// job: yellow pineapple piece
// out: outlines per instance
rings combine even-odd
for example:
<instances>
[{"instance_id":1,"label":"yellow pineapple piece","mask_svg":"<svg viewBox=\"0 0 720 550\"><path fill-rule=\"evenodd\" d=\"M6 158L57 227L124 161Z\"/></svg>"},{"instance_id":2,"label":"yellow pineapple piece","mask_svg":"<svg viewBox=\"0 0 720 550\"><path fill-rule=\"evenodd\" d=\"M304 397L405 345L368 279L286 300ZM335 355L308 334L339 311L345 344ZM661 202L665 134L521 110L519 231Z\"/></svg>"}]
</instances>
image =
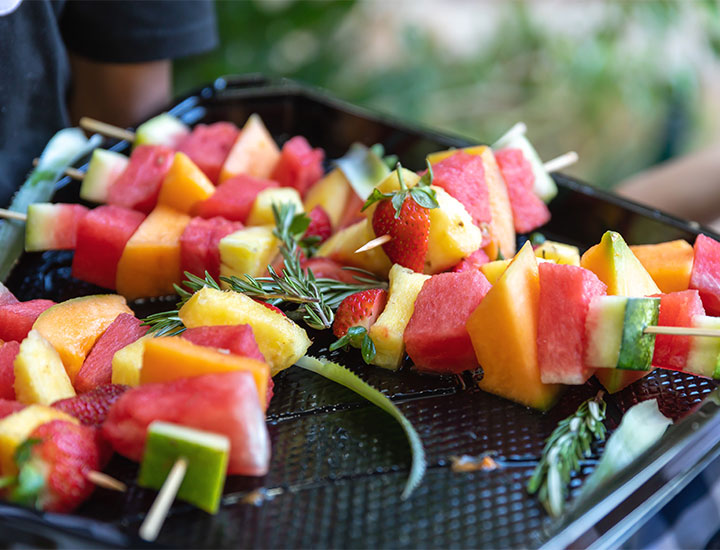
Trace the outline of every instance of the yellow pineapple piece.
<instances>
[{"instance_id":1,"label":"yellow pineapple piece","mask_svg":"<svg viewBox=\"0 0 720 550\"><path fill-rule=\"evenodd\" d=\"M18 446L26 440L35 429L41 425L54 420L62 420L77 424L78 422L75 418L59 410L43 405L31 405L0 420L0 475L5 476L18 474L14 459L14 455Z\"/></svg>"},{"instance_id":2,"label":"yellow pineapple piece","mask_svg":"<svg viewBox=\"0 0 720 550\"><path fill-rule=\"evenodd\" d=\"M320 180L313 185L308 191L304 201L305 211L309 212L316 206L321 206L327 213L329 217L333 228L337 228L342 216L351 193L355 193L340 169L335 168Z\"/></svg>"},{"instance_id":3,"label":"yellow pineapple piece","mask_svg":"<svg viewBox=\"0 0 720 550\"><path fill-rule=\"evenodd\" d=\"M375 365L392 370L398 369L404 356L405 350L403 338L404 332L414 310L414 303L424 283L431 276L416 273L395 263L389 273L389 286L387 303L384 310L370 330L369 334L376 348L376 356L371 363Z\"/></svg>"},{"instance_id":4,"label":"yellow pineapple piece","mask_svg":"<svg viewBox=\"0 0 720 550\"><path fill-rule=\"evenodd\" d=\"M248 227L226 236L219 242L220 259L221 257L220 275L225 277L236 276L242 278L247 274L254 276L262 275L279 251L278 247L279 241L273 234L273 226Z\"/></svg>"},{"instance_id":5,"label":"yellow pineapple piece","mask_svg":"<svg viewBox=\"0 0 720 550\"><path fill-rule=\"evenodd\" d=\"M15 377L14 386L17 400L26 404L34 404L49 405L58 400L75 396L75 392L59 354L45 338L36 330L31 330L20 346L19 352L14 361L14 373Z\"/></svg>"},{"instance_id":6,"label":"yellow pineapple piece","mask_svg":"<svg viewBox=\"0 0 720 550\"><path fill-rule=\"evenodd\" d=\"M480 270L493 286L507 268L511 261L511 259L507 259L505 260L497 260L489 262L481 266Z\"/></svg>"},{"instance_id":7,"label":"yellow pineapple piece","mask_svg":"<svg viewBox=\"0 0 720 550\"><path fill-rule=\"evenodd\" d=\"M295 207L295 213L300 213L304 211L303 204L300 195L296 189L289 187L282 187L278 188L269 188L259 192L254 201L253 206L247 220L247 225L254 226L269 224L275 226L275 220L272 207L273 203L278 207L284 203L292 203Z\"/></svg>"},{"instance_id":8,"label":"yellow pineapple piece","mask_svg":"<svg viewBox=\"0 0 720 550\"><path fill-rule=\"evenodd\" d=\"M260 351L271 368L271 376L291 366L305 354L311 343L305 330L300 327L287 317L268 308L243 294L231 291L221 291L206 287L193 295L179 311L179 316L186 327L247 324L251 326Z\"/></svg>"},{"instance_id":9,"label":"yellow pineapple piece","mask_svg":"<svg viewBox=\"0 0 720 550\"><path fill-rule=\"evenodd\" d=\"M569 265L580 266L580 256L578 247L554 241L545 241L534 250L536 257L548 260L554 260L556 263Z\"/></svg>"},{"instance_id":10,"label":"yellow pineapple piece","mask_svg":"<svg viewBox=\"0 0 720 550\"><path fill-rule=\"evenodd\" d=\"M114 384L121 384L135 387L140 385L140 373L142 366L143 357L145 345L145 341L154 336L146 335L132 343L117 351L114 355L112 361L112 373L111 382Z\"/></svg>"},{"instance_id":11,"label":"yellow pineapple piece","mask_svg":"<svg viewBox=\"0 0 720 550\"><path fill-rule=\"evenodd\" d=\"M354 251L376 237L368 220L364 219L337 232L321 245L316 254L321 257L328 257L342 264L367 270L382 278L386 277L392 265L381 246L358 254Z\"/></svg>"}]
</instances>

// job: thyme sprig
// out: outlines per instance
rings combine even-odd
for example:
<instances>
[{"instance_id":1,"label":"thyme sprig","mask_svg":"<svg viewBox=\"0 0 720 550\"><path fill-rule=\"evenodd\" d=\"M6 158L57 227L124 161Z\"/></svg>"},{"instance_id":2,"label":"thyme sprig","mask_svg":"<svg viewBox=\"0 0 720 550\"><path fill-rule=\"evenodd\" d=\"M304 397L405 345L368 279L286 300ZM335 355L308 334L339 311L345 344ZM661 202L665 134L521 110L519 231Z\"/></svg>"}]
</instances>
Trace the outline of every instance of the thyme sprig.
<instances>
[{"instance_id":1,"label":"thyme sprig","mask_svg":"<svg viewBox=\"0 0 720 550\"><path fill-rule=\"evenodd\" d=\"M562 513L572 472L578 470L581 460L590 456L592 440L601 441L605 439L606 429L603 423L606 415L606 404L602 398L602 391L597 396L582 403L574 414L561 421L546 441L541 458L527 485L527 489L530 494L537 494L539 499L550 515L558 516Z\"/></svg>"}]
</instances>

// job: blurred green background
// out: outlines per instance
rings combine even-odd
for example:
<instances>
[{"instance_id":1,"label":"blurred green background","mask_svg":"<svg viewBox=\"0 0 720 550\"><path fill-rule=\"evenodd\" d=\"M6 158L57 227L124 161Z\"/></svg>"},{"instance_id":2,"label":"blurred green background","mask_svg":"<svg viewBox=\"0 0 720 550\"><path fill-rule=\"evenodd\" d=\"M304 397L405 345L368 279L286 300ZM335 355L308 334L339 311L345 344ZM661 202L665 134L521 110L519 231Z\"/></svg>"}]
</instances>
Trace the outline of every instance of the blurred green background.
<instances>
[{"instance_id":1,"label":"blurred green background","mask_svg":"<svg viewBox=\"0 0 720 550\"><path fill-rule=\"evenodd\" d=\"M580 152L581 162L566 171L602 187L611 187L625 177L656 163L697 148L720 136L720 2L712 0L483 2L427 0L352 1L248 0L216 2L221 45L215 52L175 63L175 92L180 95L221 75L255 72L297 79L327 89L343 99L417 123L490 143L518 120L528 123L528 135L546 160L571 149Z\"/></svg>"}]
</instances>

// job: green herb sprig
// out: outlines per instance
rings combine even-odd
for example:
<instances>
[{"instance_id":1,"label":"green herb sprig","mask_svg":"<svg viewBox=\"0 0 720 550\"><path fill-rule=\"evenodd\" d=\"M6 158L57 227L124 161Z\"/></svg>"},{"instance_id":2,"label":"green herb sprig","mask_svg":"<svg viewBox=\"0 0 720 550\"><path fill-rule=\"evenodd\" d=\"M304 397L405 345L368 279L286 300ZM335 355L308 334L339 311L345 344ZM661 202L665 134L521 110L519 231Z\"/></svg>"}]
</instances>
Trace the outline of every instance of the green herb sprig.
<instances>
[{"instance_id":1,"label":"green herb sprig","mask_svg":"<svg viewBox=\"0 0 720 550\"><path fill-rule=\"evenodd\" d=\"M602 398L602 391L597 396L582 403L574 414L561 421L546 441L541 458L527 485L527 489L530 494L537 494L539 499L549 514L555 517L559 516L562 512L567 495L567 488L573 471L578 470L581 460L590 456L592 440L601 441L605 439L606 429L603 423L606 415L606 404Z\"/></svg>"},{"instance_id":2,"label":"green herb sprig","mask_svg":"<svg viewBox=\"0 0 720 550\"><path fill-rule=\"evenodd\" d=\"M350 346L361 348L361 354L365 363L369 365L376 355L376 348L374 343L370 337L366 328L361 326L354 326L349 328L346 334L334 342L329 346L329 350L332 351Z\"/></svg>"}]
</instances>

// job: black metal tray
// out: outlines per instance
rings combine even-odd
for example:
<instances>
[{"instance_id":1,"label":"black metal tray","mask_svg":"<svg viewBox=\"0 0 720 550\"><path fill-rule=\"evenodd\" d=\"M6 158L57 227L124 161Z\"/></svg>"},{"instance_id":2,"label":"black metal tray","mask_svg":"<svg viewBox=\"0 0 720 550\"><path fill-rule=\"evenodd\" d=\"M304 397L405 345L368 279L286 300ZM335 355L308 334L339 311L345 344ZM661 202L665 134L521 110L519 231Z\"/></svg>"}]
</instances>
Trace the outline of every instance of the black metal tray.
<instances>
[{"instance_id":1,"label":"black metal tray","mask_svg":"<svg viewBox=\"0 0 720 550\"><path fill-rule=\"evenodd\" d=\"M306 371L291 367L276 377L276 393L267 414L274 454L269 474L262 479L229 478L220 512L213 517L182 503L175 503L157 544L174 547L347 548L382 547L614 547L681 488L711 459L720 454L719 401L714 382L677 372L657 371L616 395L608 396L608 427L614 430L627 407L645 399L658 398L663 413L679 420L662 441L600 491L596 499L570 511L560 521L551 521L524 488L547 437L558 422L600 389L594 379L583 386L569 388L555 408L545 415L483 392L461 389L457 378L417 375L407 364L397 373L362 365L355 354L338 357L394 400L416 427L429 455L426 479L407 502L399 499L409 466L409 452L402 430L386 415L347 390ZM241 125L251 112L258 112L279 142L301 133L333 159L343 154L352 142L382 143L408 167L419 169L427 152L469 144L467 140L412 127L340 102L322 92L288 81L270 81L261 77L223 78L180 101L171 111L189 123L229 120ZM100 490L72 516L41 514L0 502L0 545L44 547L137 547L145 544L134 536L155 493L135 486L136 465L116 456L107 471L130 484L126 495ZM693 240L701 227L643 207L561 175L555 175L561 191L551 205L553 219L543 230L547 235L585 247L595 244L606 229L619 230L629 242L648 243L678 238ZM7 284L22 299L41 297L61 300L99 290L70 277L71 252L25 254ZM450 467L452 455L477 455L494 451L499 470L455 474ZM76 201L78 188L63 179L57 194L58 201ZM593 468L597 453L573 480L573 495ZM133 304L139 315L165 308L169 302ZM316 333L313 351L320 352L328 341ZM263 495L260 502L248 503L249 495Z\"/></svg>"}]
</instances>

